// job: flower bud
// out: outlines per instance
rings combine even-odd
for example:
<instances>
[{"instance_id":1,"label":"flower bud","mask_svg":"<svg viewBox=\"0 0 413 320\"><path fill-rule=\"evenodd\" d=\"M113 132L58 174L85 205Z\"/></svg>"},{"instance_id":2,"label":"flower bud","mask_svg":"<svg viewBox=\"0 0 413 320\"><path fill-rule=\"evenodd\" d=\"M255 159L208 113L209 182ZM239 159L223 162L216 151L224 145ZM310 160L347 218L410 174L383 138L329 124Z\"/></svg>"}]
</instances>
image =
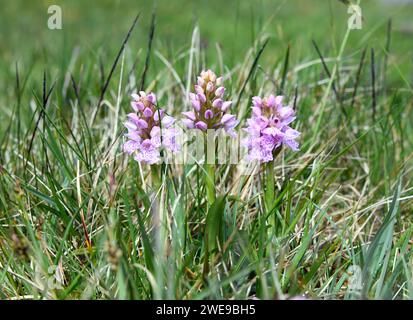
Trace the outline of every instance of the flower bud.
<instances>
[{"instance_id":1,"label":"flower bud","mask_svg":"<svg viewBox=\"0 0 413 320\"><path fill-rule=\"evenodd\" d=\"M259 97L257 96L252 98L253 104L256 107L261 108L262 106L262 99Z\"/></svg>"},{"instance_id":2,"label":"flower bud","mask_svg":"<svg viewBox=\"0 0 413 320\"><path fill-rule=\"evenodd\" d=\"M203 86L205 85L205 82L203 78L201 77L197 77L197 84L202 87Z\"/></svg>"},{"instance_id":3,"label":"flower bud","mask_svg":"<svg viewBox=\"0 0 413 320\"><path fill-rule=\"evenodd\" d=\"M146 98L147 98L147 100L152 104L156 104L157 102L156 97L153 93L149 93L151 94L148 94Z\"/></svg>"},{"instance_id":4,"label":"flower bud","mask_svg":"<svg viewBox=\"0 0 413 320\"><path fill-rule=\"evenodd\" d=\"M215 99L212 104L213 107L216 108L221 108L223 104L223 101L219 98L217 99Z\"/></svg>"},{"instance_id":5,"label":"flower bud","mask_svg":"<svg viewBox=\"0 0 413 320\"><path fill-rule=\"evenodd\" d=\"M191 120L195 120L196 118L195 113L193 111L190 111L186 112L182 112L183 115L187 117L187 118Z\"/></svg>"},{"instance_id":6,"label":"flower bud","mask_svg":"<svg viewBox=\"0 0 413 320\"><path fill-rule=\"evenodd\" d=\"M211 119L214 115L212 111L208 109L209 110L206 110L204 115L205 117L205 119Z\"/></svg>"},{"instance_id":7,"label":"flower bud","mask_svg":"<svg viewBox=\"0 0 413 320\"><path fill-rule=\"evenodd\" d=\"M225 92L225 88L222 86L216 89L218 90L215 91L215 95L218 97L222 97Z\"/></svg>"},{"instance_id":8,"label":"flower bud","mask_svg":"<svg viewBox=\"0 0 413 320\"><path fill-rule=\"evenodd\" d=\"M140 96L138 94L134 93L132 93L131 96L134 102L135 101L136 101L140 100Z\"/></svg>"},{"instance_id":9,"label":"flower bud","mask_svg":"<svg viewBox=\"0 0 413 320\"><path fill-rule=\"evenodd\" d=\"M277 106L282 105L283 97L282 95L279 95L275 97L275 103Z\"/></svg>"},{"instance_id":10,"label":"flower bud","mask_svg":"<svg viewBox=\"0 0 413 320\"><path fill-rule=\"evenodd\" d=\"M198 111L200 110L200 101L195 99L191 100L192 105L195 110Z\"/></svg>"},{"instance_id":11,"label":"flower bud","mask_svg":"<svg viewBox=\"0 0 413 320\"><path fill-rule=\"evenodd\" d=\"M198 121L195 125L195 127L203 131L207 130L207 125L206 123L202 121Z\"/></svg>"},{"instance_id":12,"label":"flower bud","mask_svg":"<svg viewBox=\"0 0 413 320\"><path fill-rule=\"evenodd\" d=\"M195 128L194 127L194 121L189 119L182 119L183 124L188 128L191 129Z\"/></svg>"},{"instance_id":13,"label":"flower bud","mask_svg":"<svg viewBox=\"0 0 413 320\"><path fill-rule=\"evenodd\" d=\"M198 85L195 85L195 92L199 94L204 94L204 91L202 87Z\"/></svg>"},{"instance_id":14,"label":"flower bud","mask_svg":"<svg viewBox=\"0 0 413 320\"><path fill-rule=\"evenodd\" d=\"M152 117L153 113L151 109L149 108L145 108L145 110L143 112L144 116L148 118Z\"/></svg>"},{"instance_id":15,"label":"flower bud","mask_svg":"<svg viewBox=\"0 0 413 320\"><path fill-rule=\"evenodd\" d=\"M134 131L132 130L137 130L137 128L136 124L132 123L134 122L128 121L124 123L124 126L129 130Z\"/></svg>"},{"instance_id":16,"label":"flower bud","mask_svg":"<svg viewBox=\"0 0 413 320\"><path fill-rule=\"evenodd\" d=\"M127 116L129 119L135 121L133 122L137 122L139 119L138 115L135 113L129 113Z\"/></svg>"},{"instance_id":17,"label":"flower bud","mask_svg":"<svg viewBox=\"0 0 413 320\"><path fill-rule=\"evenodd\" d=\"M275 99L274 95L270 95L267 100L267 106L271 108L275 107L276 103L276 97Z\"/></svg>"},{"instance_id":18,"label":"flower bud","mask_svg":"<svg viewBox=\"0 0 413 320\"><path fill-rule=\"evenodd\" d=\"M141 119L140 118L137 122L137 124L138 128L143 129L144 129L148 128L148 124L145 120Z\"/></svg>"},{"instance_id":19,"label":"flower bud","mask_svg":"<svg viewBox=\"0 0 413 320\"><path fill-rule=\"evenodd\" d=\"M214 86L212 82L208 82L206 88L207 92L212 92L214 88Z\"/></svg>"},{"instance_id":20,"label":"flower bud","mask_svg":"<svg viewBox=\"0 0 413 320\"><path fill-rule=\"evenodd\" d=\"M261 116L262 113L260 108L256 107L252 107L252 111L253 115L257 117Z\"/></svg>"},{"instance_id":21,"label":"flower bud","mask_svg":"<svg viewBox=\"0 0 413 320\"><path fill-rule=\"evenodd\" d=\"M199 94L198 92L197 96L199 100L202 104L206 102L206 96L203 94Z\"/></svg>"},{"instance_id":22,"label":"flower bud","mask_svg":"<svg viewBox=\"0 0 413 320\"><path fill-rule=\"evenodd\" d=\"M155 121L159 121L159 116L162 120L163 115L164 117L164 111L162 109L158 109L156 110L155 111L153 117Z\"/></svg>"},{"instance_id":23,"label":"flower bud","mask_svg":"<svg viewBox=\"0 0 413 320\"><path fill-rule=\"evenodd\" d=\"M232 105L232 101L225 101L222 105L221 110L224 112L228 110L231 106Z\"/></svg>"}]
</instances>

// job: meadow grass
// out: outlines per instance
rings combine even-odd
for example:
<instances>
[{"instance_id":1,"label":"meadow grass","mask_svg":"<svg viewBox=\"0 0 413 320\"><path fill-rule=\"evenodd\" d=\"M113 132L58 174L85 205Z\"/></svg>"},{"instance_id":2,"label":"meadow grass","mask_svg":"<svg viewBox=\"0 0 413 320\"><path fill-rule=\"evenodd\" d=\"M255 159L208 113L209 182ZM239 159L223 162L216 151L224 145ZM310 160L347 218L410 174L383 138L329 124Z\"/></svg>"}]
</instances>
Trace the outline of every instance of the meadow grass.
<instances>
[{"instance_id":1,"label":"meadow grass","mask_svg":"<svg viewBox=\"0 0 413 320\"><path fill-rule=\"evenodd\" d=\"M89 34L75 46L73 30L67 30L62 44L53 47L51 30L39 35L42 54L29 43L20 45L28 50L11 55L16 44L12 34L3 52L0 105L1 115L0 146L0 299L286 299L303 295L312 299L413 299L412 267L412 157L413 153L411 63L403 34L393 31L399 20L385 16L366 1L366 17L377 17L378 24L367 21L362 31L346 30L346 9L344 4L333 2L314 10L326 13L326 22L309 33L308 25L316 16L308 19L295 15L292 5L279 0L275 8L264 0L257 5L249 23L242 21L250 7L238 1L238 16L226 5L221 16L235 20L241 38L236 40L225 34L232 22L213 24L213 12L205 25L208 12L185 33L164 31L170 23L186 20L177 14L168 20L163 3L154 11L126 2L138 16L134 26L132 12L122 12L121 33L112 38L93 40ZM227 92L234 102L234 110L243 125L250 112L252 95L284 94L297 113L296 127L301 131L299 152L294 153L283 148L271 169L274 179L271 211L266 203L270 183L260 175L243 176L236 165L218 165L215 173L216 201L208 205L201 164L163 165L159 183L152 183L150 166L139 163L122 153L123 123L130 107L130 94L142 88L155 92L168 113L178 117L188 106L187 93L192 90L197 74L208 67L225 76ZM202 34L207 33L224 35L221 44L205 46ZM173 33L178 45L168 46L167 32ZM272 27L278 13L282 20L274 34ZM99 29L112 27L100 22ZM111 5L104 1L99 10ZM212 8L202 2L201 8ZM5 8L13 12L12 4Z\"/></svg>"}]
</instances>

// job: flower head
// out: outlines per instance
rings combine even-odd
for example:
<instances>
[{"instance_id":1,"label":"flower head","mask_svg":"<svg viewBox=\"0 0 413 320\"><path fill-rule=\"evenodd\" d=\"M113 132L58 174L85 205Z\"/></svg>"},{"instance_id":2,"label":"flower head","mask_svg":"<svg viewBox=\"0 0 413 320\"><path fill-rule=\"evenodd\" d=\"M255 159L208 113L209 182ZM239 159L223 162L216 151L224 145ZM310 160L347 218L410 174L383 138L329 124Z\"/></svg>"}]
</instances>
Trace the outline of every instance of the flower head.
<instances>
[{"instance_id":1,"label":"flower head","mask_svg":"<svg viewBox=\"0 0 413 320\"><path fill-rule=\"evenodd\" d=\"M235 116L228 113L228 111L232 104L232 101L224 101L225 88L222 84L222 77L217 77L215 73L210 70L202 71L195 86L195 91L189 95L193 111L182 112L186 118L182 121L187 127L191 129L195 128L204 131L211 129L224 129L229 135L234 136L236 135L233 129L238 123L238 122Z\"/></svg>"},{"instance_id":2,"label":"flower head","mask_svg":"<svg viewBox=\"0 0 413 320\"><path fill-rule=\"evenodd\" d=\"M295 112L291 107L282 105L283 96L278 96L270 95L268 98L262 98L257 96L252 98L252 116L247 121L248 126L244 129L248 135L246 139L242 142L248 149L248 159L266 162L272 161L274 150L284 144L297 152L299 145L295 140L301 133L289 126L291 122L295 120Z\"/></svg>"},{"instance_id":3,"label":"flower head","mask_svg":"<svg viewBox=\"0 0 413 320\"><path fill-rule=\"evenodd\" d=\"M127 140L123 145L123 151L128 154L133 156L136 161L152 164L156 163L160 161L160 149L163 147L170 151L175 152L179 151L179 146L176 141L176 137L177 133L175 129L171 127L174 121L174 118L165 114L164 110L156 107L157 99L154 93L146 94L143 90L138 94L132 94L132 99L131 106L135 112L127 114L128 119L124 124L128 131L126 135Z\"/></svg>"}]
</instances>

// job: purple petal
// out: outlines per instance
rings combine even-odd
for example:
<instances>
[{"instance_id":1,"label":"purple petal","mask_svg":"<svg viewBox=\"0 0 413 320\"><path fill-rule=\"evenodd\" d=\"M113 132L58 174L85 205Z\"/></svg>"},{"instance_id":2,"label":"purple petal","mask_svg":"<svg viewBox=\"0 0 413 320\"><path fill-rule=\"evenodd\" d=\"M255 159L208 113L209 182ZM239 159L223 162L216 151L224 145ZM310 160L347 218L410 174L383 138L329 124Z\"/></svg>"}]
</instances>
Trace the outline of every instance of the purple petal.
<instances>
[{"instance_id":1,"label":"purple petal","mask_svg":"<svg viewBox=\"0 0 413 320\"><path fill-rule=\"evenodd\" d=\"M225 130L228 131L234 127L239 123L234 115L226 114L222 117L221 123L224 125Z\"/></svg>"},{"instance_id":2,"label":"purple petal","mask_svg":"<svg viewBox=\"0 0 413 320\"><path fill-rule=\"evenodd\" d=\"M166 115L165 115L162 120L162 125L166 128L168 128L174 123L175 119L173 117Z\"/></svg>"},{"instance_id":3,"label":"purple petal","mask_svg":"<svg viewBox=\"0 0 413 320\"><path fill-rule=\"evenodd\" d=\"M284 140L284 143L294 151L299 151L299 146L298 142L297 142L294 140Z\"/></svg>"},{"instance_id":4,"label":"purple petal","mask_svg":"<svg viewBox=\"0 0 413 320\"><path fill-rule=\"evenodd\" d=\"M208 82L206 88L207 92L212 92L214 88L214 86L212 82Z\"/></svg>"},{"instance_id":5,"label":"purple petal","mask_svg":"<svg viewBox=\"0 0 413 320\"><path fill-rule=\"evenodd\" d=\"M205 119L211 119L214 115L212 111L208 109L209 110L206 110L204 115L205 117Z\"/></svg>"},{"instance_id":6,"label":"purple petal","mask_svg":"<svg viewBox=\"0 0 413 320\"><path fill-rule=\"evenodd\" d=\"M261 108L257 107L253 106L255 107L252 107L252 111L253 115L257 117L261 116L262 112L261 113Z\"/></svg>"},{"instance_id":7,"label":"purple petal","mask_svg":"<svg viewBox=\"0 0 413 320\"><path fill-rule=\"evenodd\" d=\"M195 100L191 100L192 105L194 109L198 112L200 111L200 101L198 100L193 99Z\"/></svg>"},{"instance_id":8,"label":"purple petal","mask_svg":"<svg viewBox=\"0 0 413 320\"><path fill-rule=\"evenodd\" d=\"M157 109L159 110L155 110L153 117L155 121L159 121L159 116L162 119L164 115L164 111L161 109Z\"/></svg>"},{"instance_id":9,"label":"purple petal","mask_svg":"<svg viewBox=\"0 0 413 320\"><path fill-rule=\"evenodd\" d=\"M202 87L198 85L195 85L195 92L199 94L204 94L204 91Z\"/></svg>"},{"instance_id":10,"label":"purple petal","mask_svg":"<svg viewBox=\"0 0 413 320\"><path fill-rule=\"evenodd\" d=\"M197 96L199 100L201 103L205 103L206 101L206 96L203 94L198 93Z\"/></svg>"},{"instance_id":11,"label":"purple petal","mask_svg":"<svg viewBox=\"0 0 413 320\"><path fill-rule=\"evenodd\" d=\"M139 143L135 141L131 140L129 140L123 144L123 151L128 154L130 155L134 152L139 148Z\"/></svg>"},{"instance_id":12,"label":"purple petal","mask_svg":"<svg viewBox=\"0 0 413 320\"><path fill-rule=\"evenodd\" d=\"M193 111L189 111L187 112L183 112L181 113L189 119L194 121L196 118L195 113Z\"/></svg>"},{"instance_id":13,"label":"purple petal","mask_svg":"<svg viewBox=\"0 0 413 320\"><path fill-rule=\"evenodd\" d=\"M163 132L163 145L170 151L174 153L178 152L181 148L180 144L177 141L176 137L177 137L179 133L175 128L171 128L166 130Z\"/></svg>"},{"instance_id":14,"label":"purple petal","mask_svg":"<svg viewBox=\"0 0 413 320\"><path fill-rule=\"evenodd\" d=\"M200 86L204 86L205 82L203 78L201 77L197 77L197 84Z\"/></svg>"},{"instance_id":15,"label":"purple petal","mask_svg":"<svg viewBox=\"0 0 413 320\"><path fill-rule=\"evenodd\" d=\"M275 104L278 106L282 105L283 97L282 95L279 95L275 97Z\"/></svg>"},{"instance_id":16,"label":"purple petal","mask_svg":"<svg viewBox=\"0 0 413 320\"><path fill-rule=\"evenodd\" d=\"M142 111L144 108L144 106L142 102L138 101L139 102L134 101L130 103L132 104L131 105L134 110L134 111L139 112L137 111Z\"/></svg>"},{"instance_id":17,"label":"purple petal","mask_svg":"<svg viewBox=\"0 0 413 320\"><path fill-rule=\"evenodd\" d=\"M145 108L145 110L143 112L144 116L148 118L152 117L153 113L151 109L149 108Z\"/></svg>"},{"instance_id":18,"label":"purple petal","mask_svg":"<svg viewBox=\"0 0 413 320\"><path fill-rule=\"evenodd\" d=\"M159 126L154 126L151 130L150 132L150 136L153 137L159 136L161 131Z\"/></svg>"},{"instance_id":19,"label":"purple petal","mask_svg":"<svg viewBox=\"0 0 413 320\"><path fill-rule=\"evenodd\" d=\"M145 139L140 145L138 151L134 157L137 161L146 163L151 164L157 163L160 160L159 157L160 156L158 148L156 147L150 139Z\"/></svg>"},{"instance_id":20,"label":"purple petal","mask_svg":"<svg viewBox=\"0 0 413 320\"><path fill-rule=\"evenodd\" d=\"M156 95L153 93L149 93L146 98L150 103L155 104L157 103Z\"/></svg>"},{"instance_id":21,"label":"purple petal","mask_svg":"<svg viewBox=\"0 0 413 320\"><path fill-rule=\"evenodd\" d=\"M221 122L222 123L224 124L234 120L235 118L235 116L230 114L226 114L224 115L223 116Z\"/></svg>"},{"instance_id":22,"label":"purple petal","mask_svg":"<svg viewBox=\"0 0 413 320\"><path fill-rule=\"evenodd\" d=\"M203 131L205 131L207 129L207 125L206 123L202 121L198 121L195 125L195 127Z\"/></svg>"},{"instance_id":23,"label":"purple petal","mask_svg":"<svg viewBox=\"0 0 413 320\"><path fill-rule=\"evenodd\" d=\"M212 104L213 107L217 108L221 108L223 104L223 101L219 98L217 99L215 99Z\"/></svg>"},{"instance_id":24,"label":"purple petal","mask_svg":"<svg viewBox=\"0 0 413 320\"><path fill-rule=\"evenodd\" d=\"M284 135L278 128L274 127L267 127L269 128L265 128L262 132L263 134L270 135L273 137L281 137L281 139Z\"/></svg>"},{"instance_id":25,"label":"purple petal","mask_svg":"<svg viewBox=\"0 0 413 320\"><path fill-rule=\"evenodd\" d=\"M131 131L124 135L127 137L127 138L136 142L140 142L141 141L141 137L139 132L137 131Z\"/></svg>"},{"instance_id":26,"label":"purple petal","mask_svg":"<svg viewBox=\"0 0 413 320\"><path fill-rule=\"evenodd\" d=\"M262 106L262 101L261 97L257 96L256 96L252 98L252 102L255 107L261 108Z\"/></svg>"},{"instance_id":27,"label":"purple petal","mask_svg":"<svg viewBox=\"0 0 413 320\"><path fill-rule=\"evenodd\" d=\"M190 129L194 128L194 121L189 119L183 119L181 120L186 127Z\"/></svg>"},{"instance_id":28,"label":"purple petal","mask_svg":"<svg viewBox=\"0 0 413 320\"><path fill-rule=\"evenodd\" d=\"M267 103L268 107L272 108L276 106L276 100L275 96L271 94L268 98L267 101Z\"/></svg>"},{"instance_id":29,"label":"purple petal","mask_svg":"<svg viewBox=\"0 0 413 320\"><path fill-rule=\"evenodd\" d=\"M231 107L232 103L232 101L225 101L222 106L221 109L221 110L225 112L226 111Z\"/></svg>"},{"instance_id":30,"label":"purple petal","mask_svg":"<svg viewBox=\"0 0 413 320\"><path fill-rule=\"evenodd\" d=\"M290 139L294 139L298 137L301 133L298 131L294 129L288 127L286 131L285 130L285 134L286 138Z\"/></svg>"},{"instance_id":31,"label":"purple petal","mask_svg":"<svg viewBox=\"0 0 413 320\"><path fill-rule=\"evenodd\" d=\"M128 118L136 123L140 119L137 114L133 113L131 113L127 114L127 116Z\"/></svg>"},{"instance_id":32,"label":"purple petal","mask_svg":"<svg viewBox=\"0 0 413 320\"><path fill-rule=\"evenodd\" d=\"M261 130L267 127L269 123L269 121L266 117L262 116L257 118L256 118L254 122L255 125Z\"/></svg>"},{"instance_id":33,"label":"purple petal","mask_svg":"<svg viewBox=\"0 0 413 320\"><path fill-rule=\"evenodd\" d=\"M141 102L137 102L136 105L139 111L143 111L145 108L144 104Z\"/></svg>"},{"instance_id":34,"label":"purple petal","mask_svg":"<svg viewBox=\"0 0 413 320\"><path fill-rule=\"evenodd\" d=\"M278 110L278 111L282 119L283 118L288 118L294 115L294 110L290 107L283 107Z\"/></svg>"},{"instance_id":35,"label":"purple petal","mask_svg":"<svg viewBox=\"0 0 413 320\"><path fill-rule=\"evenodd\" d=\"M138 94L134 93L131 94L132 99L136 101L140 100L140 96Z\"/></svg>"},{"instance_id":36,"label":"purple petal","mask_svg":"<svg viewBox=\"0 0 413 320\"><path fill-rule=\"evenodd\" d=\"M137 128L136 124L132 123L134 122L128 121L124 123L124 126L129 130L137 130Z\"/></svg>"},{"instance_id":37,"label":"purple petal","mask_svg":"<svg viewBox=\"0 0 413 320\"><path fill-rule=\"evenodd\" d=\"M218 88L217 88L215 92L215 94L217 97L221 97L223 96L225 92L225 88L222 86Z\"/></svg>"},{"instance_id":38,"label":"purple petal","mask_svg":"<svg viewBox=\"0 0 413 320\"><path fill-rule=\"evenodd\" d=\"M144 129L148 128L148 124L145 120L141 119L140 118L137 122L137 124L138 128L143 129Z\"/></svg>"}]
</instances>

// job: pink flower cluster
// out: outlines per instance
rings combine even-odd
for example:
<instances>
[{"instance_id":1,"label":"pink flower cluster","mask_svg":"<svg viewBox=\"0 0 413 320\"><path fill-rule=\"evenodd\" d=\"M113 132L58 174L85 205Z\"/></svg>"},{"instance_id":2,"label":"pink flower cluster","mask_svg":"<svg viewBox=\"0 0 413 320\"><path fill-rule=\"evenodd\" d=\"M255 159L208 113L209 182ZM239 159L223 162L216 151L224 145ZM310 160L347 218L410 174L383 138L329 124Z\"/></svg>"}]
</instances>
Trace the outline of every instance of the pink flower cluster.
<instances>
[{"instance_id":1,"label":"pink flower cluster","mask_svg":"<svg viewBox=\"0 0 413 320\"><path fill-rule=\"evenodd\" d=\"M127 114L128 119L124 124L128 131L126 135L127 140L123 145L124 152L133 156L136 161L152 164L160 162L160 149L164 148L175 153L179 150L180 146L176 142L177 131L171 127L174 122L174 118L165 114L164 110L156 108L157 100L156 95L152 93L147 94L142 91L138 94L132 94L132 99L131 106L135 112Z\"/></svg>"},{"instance_id":2,"label":"pink flower cluster","mask_svg":"<svg viewBox=\"0 0 413 320\"><path fill-rule=\"evenodd\" d=\"M257 96L252 99L253 104L252 109L252 117L247 120L248 127L244 129L248 135L246 139L242 142L248 149L248 161L256 160L264 162L268 162L273 160L273 156L274 150L284 144L291 148L292 150L297 151L299 146L296 139L301 133L289 126L291 122L295 120L295 112L291 107L282 105L283 96L277 96L272 95L263 99Z\"/></svg>"},{"instance_id":3,"label":"pink flower cluster","mask_svg":"<svg viewBox=\"0 0 413 320\"><path fill-rule=\"evenodd\" d=\"M189 97L193 108L193 111L182 112L186 119L182 120L186 126L191 129L194 128L204 131L208 129L223 129L231 136L235 137L236 135L233 129L238 123L236 117L228 112L232 104L232 101L224 101L225 88L222 84L222 77L217 77L215 73L210 70L202 71L195 86L195 93L190 93Z\"/></svg>"},{"instance_id":4,"label":"pink flower cluster","mask_svg":"<svg viewBox=\"0 0 413 320\"><path fill-rule=\"evenodd\" d=\"M128 129L127 140L123 145L124 152L133 156L136 161L152 164L159 163L162 149L175 153L179 151L181 146L177 143L179 131L173 127L174 118L165 114L164 110L157 107L157 100L154 93L147 94L142 91L138 94L132 94L132 107L135 112L127 114L128 120L124 125ZM299 145L296 140L301 133L289 126L295 119L295 112L291 107L283 105L283 96L271 95L265 98L253 97L252 116L247 121L247 126L244 130L248 136L241 142L248 150L247 161L257 160L261 162L268 162L274 160L274 151L283 144L295 151L298 150ZM233 101L224 100L225 88L222 84L222 77L218 77L210 70L202 71L198 78L194 93L190 93L190 101L194 110L181 113L186 117L182 121L187 128L205 131L209 129L216 130L222 129L232 137L237 137L234 129L238 122L235 115L228 113Z\"/></svg>"}]
</instances>

